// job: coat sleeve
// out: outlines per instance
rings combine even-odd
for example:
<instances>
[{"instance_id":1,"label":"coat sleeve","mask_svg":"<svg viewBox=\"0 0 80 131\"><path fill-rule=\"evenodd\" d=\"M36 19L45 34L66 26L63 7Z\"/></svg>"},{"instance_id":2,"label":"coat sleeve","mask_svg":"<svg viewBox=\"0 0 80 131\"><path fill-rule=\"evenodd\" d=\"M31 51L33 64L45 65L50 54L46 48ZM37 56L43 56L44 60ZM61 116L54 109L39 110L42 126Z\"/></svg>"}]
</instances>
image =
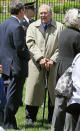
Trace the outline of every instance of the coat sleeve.
<instances>
[{"instance_id":1,"label":"coat sleeve","mask_svg":"<svg viewBox=\"0 0 80 131\"><path fill-rule=\"evenodd\" d=\"M24 35L24 31L22 27L20 26L19 26L14 30L13 34L14 48L16 48L17 52L17 55L23 60L28 61L30 58L30 54L28 48L26 44L26 41Z\"/></svg>"},{"instance_id":2,"label":"coat sleeve","mask_svg":"<svg viewBox=\"0 0 80 131\"><path fill-rule=\"evenodd\" d=\"M34 24L30 24L27 30L26 41L26 43L30 52L32 53L35 60L36 61L37 61L42 57L43 57L42 53L36 43L35 38L36 37L34 31L35 33L35 26L32 25Z\"/></svg>"},{"instance_id":3,"label":"coat sleeve","mask_svg":"<svg viewBox=\"0 0 80 131\"><path fill-rule=\"evenodd\" d=\"M60 34L60 32L64 29L64 25L60 23L59 24L58 22L57 27L58 33L57 31L58 35L58 38L55 46L55 50L53 55L52 55L50 59L54 61L55 63L57 60L59 52L58 47L58 41Z\"/></svg>"},{"instance_id":4,"label":"coat sleeve","mask_svg":"<svg viewBox=\"0 0 80 131\"><path fill-rule=\"evenodd\" d=\"M58 48L57 48L54 53L51 57L50 59L54 61L53 62L57 63L56 62L58 57L59 51L58 53Z\"/></svg>"}]
</instances>

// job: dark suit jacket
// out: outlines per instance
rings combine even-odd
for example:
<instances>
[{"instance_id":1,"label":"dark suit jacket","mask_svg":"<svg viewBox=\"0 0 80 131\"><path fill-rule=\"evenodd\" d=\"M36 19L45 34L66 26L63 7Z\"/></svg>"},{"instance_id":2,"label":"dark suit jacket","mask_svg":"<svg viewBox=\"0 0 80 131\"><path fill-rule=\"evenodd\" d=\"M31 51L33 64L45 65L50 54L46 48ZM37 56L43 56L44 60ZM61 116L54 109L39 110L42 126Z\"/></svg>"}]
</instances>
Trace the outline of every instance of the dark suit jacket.
<instances>
[{"instance_id":1,"label":"dark suit jacket","mask_svg":"<svg viewBox=\"0 0 80 131\"><path fill-rule=\"evenodd\" d=\"M24 29L25 35L26 37L26 32L29 25L30 24L36 20L30 19L30 20L29 24L26 19L25 20L24 16L20 23L23 27L24 25Z\"/></svg>"},{"instance_id":2,"label":"dark suit jacket","mask_svg":"<svg viewBox=\"0 0 80 131\"><path fill-rule=\"evenodd\" d=\"M24 36L24 31L22 27L17 19L13 17L10 18L2 23L0 26L0 64L2 64L3 68L3 74L10 76L10 72L11 73L14 75L20 75L24 74L26 77L28 74L28 62L30 58L29 50L28 49L26 45L26 42Z\"/></svg>"},{"instance_id":3,"label":"dark suit jacket","mask_svg":"<svg viewBox=\"0 0 80 131\"><path fill-rule=\"evenodd\" d=\"M65 28L60 34L58 43L59 51L59 55L57 63L56 72L55 76L57 81L58 79L64 72L69 66L71 66L73 60L76 55L76 54L80 52L80 34L79 30L78 30L71 28Z\"/></svg>"}]
</instances>

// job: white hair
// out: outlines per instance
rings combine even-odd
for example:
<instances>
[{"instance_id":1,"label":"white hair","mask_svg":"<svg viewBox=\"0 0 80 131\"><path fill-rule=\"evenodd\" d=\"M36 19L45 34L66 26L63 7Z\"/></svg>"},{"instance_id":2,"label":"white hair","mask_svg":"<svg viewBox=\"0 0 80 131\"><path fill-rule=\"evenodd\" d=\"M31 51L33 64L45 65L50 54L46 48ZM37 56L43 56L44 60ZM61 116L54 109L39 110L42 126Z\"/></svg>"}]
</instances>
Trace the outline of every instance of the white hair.
<instances>
[{"instance_id":1,"label":"white hair","mask_svg":"<svg viewBox=\"0 0 80 131\"><path fill-rule=\"evenodd\" d=\"M80 29L80 12L79 14L78 9L74 8L73 9L69 9L66 13L64 18L64 22L67 27L71 27L75 28Z\"/></svg>"},{"instance_id":2,"label":"white hair","mask_svg":"<svg viewBox=\"0 0 80 131\"><path fill-rule=\"evenodd\" d=\"M42 4L39 8L39 13L42 8L46 8L46 10L52 13L52 10L50 6L46 4Z\"/></svg>"}]
</instances>

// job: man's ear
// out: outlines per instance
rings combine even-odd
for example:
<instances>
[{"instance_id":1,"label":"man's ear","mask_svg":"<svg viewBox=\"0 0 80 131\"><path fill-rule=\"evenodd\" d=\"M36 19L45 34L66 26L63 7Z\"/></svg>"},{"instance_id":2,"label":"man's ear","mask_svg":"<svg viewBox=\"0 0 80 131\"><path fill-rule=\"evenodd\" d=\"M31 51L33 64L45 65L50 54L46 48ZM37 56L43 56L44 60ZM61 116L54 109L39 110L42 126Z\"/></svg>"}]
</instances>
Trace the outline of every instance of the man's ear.
<instances>
[{"instance_id":1,"label":"man's ear","mask_svg":"<svg viewBox=\"0 0 80 131\"><path fill-rule=\"evenodd\" d=\"M55 13L51 12L49 13L52 15Z\"/></svg>"},{"instance_id":2,"label":"man's ear","mask_svg":"<svg viewBox=\"0 0 80 131\"><path fill-rule=\"evenodd\" d=\"M24 10L22 9L20 10L21 14Z\"/></svg>"}]
</instances>

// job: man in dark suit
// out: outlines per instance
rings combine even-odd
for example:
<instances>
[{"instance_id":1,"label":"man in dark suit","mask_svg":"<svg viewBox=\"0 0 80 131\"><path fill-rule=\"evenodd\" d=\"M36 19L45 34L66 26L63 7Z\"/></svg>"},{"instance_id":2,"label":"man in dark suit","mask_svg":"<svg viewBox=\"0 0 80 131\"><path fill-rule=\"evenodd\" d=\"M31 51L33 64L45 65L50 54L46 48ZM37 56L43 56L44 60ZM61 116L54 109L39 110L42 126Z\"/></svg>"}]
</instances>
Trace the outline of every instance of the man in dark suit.
<instances>
[{"instance_id":1,"label":"man in dark suit","mask_svg":"<svg viewBox=\"0 0 80 131\"><path fill-rule=\"evenodd\" d=\"M21 20L20 23L22 26L24 30L24 35L26 40L26 32L29 25L30 24L35 21L35 20L31 18L35 16L35 9L36 11L35 5L34 7L35 2L26 2L28 3L24 3L24 16ZM21 107L23 104L23 102L21 102Z\"/></svg>"},{"instance_id":2,"label":"man in dark suit","mask_svg":"<svg viewBox=\"0 0 80 131\"><path fill-rule=\"evenodd\" d=\"M7 102L5 106L4 113L4 126L7 130L7 128L12 129L10 128L17 129L17 125L15 115L20 105L21 101L22 91L23 85L25 81L25 79L28 75L28 62L30 58L30 54L28 49L26 45L26 42L24 36L24 31L21 25L20 26L20 21L22 18L24 14L24 7L22 3L18 0L12 0L11 7L10 6L11 17L7 20L3 22L0 26L0 64L1 64L3 68L3 72L2 73L4 78L6 78L10 80L10 83L7 90Z\"/></svg>"},{"instance_id":3,"label":"man in dark suit","mask_svg":"<svg viewBox=\"0 0 80 131\"><path fill-rule=\"evenodd\" d=\"M32 19L35 15L35 9L36 11L35 5L34 7L35 2L28 2L24 4L25 11L24 12L24 16L20 23L21 23L22 27L23 27L25 32L25 36L26 36L26 32L29 25L30 24L36 20Z\"/></svg>"}]
</instances>

